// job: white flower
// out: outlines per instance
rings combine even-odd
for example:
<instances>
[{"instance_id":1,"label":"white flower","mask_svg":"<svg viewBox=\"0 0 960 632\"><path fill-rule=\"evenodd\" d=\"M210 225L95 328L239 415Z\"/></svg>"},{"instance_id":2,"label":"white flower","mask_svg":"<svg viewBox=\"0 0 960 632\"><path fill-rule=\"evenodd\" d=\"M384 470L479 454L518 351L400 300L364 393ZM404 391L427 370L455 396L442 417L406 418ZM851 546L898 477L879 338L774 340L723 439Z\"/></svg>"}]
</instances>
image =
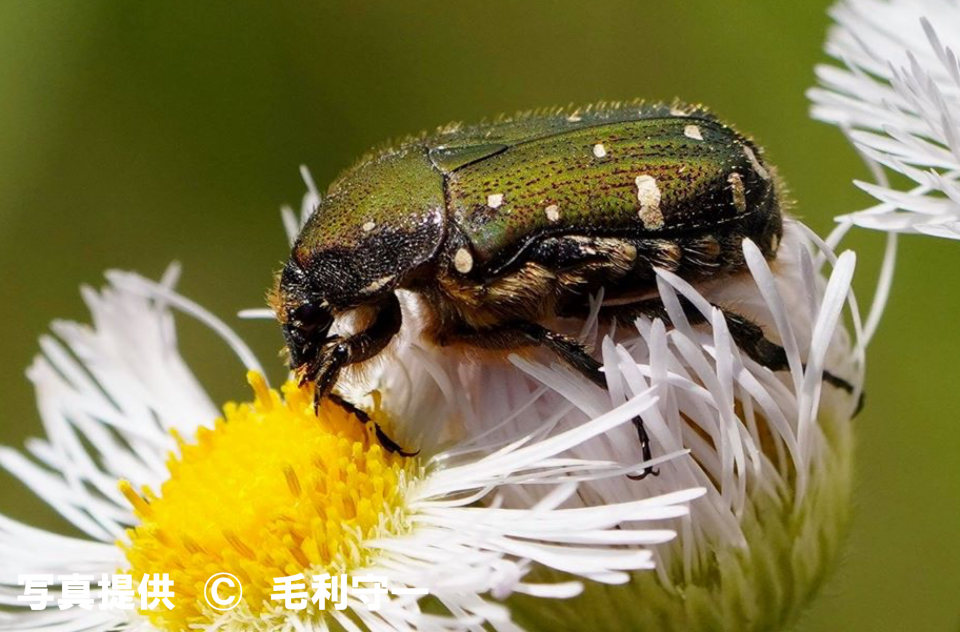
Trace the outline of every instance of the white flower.
<instances>
[{"instance_id":1,"label":"white flower","mask_svg":"<svg viewBox=\"0 0 960 632\"><path fill-rule=\"evenodd\" d=\"M825 50L845 66L821 65L816 68L821 87L809 90L813 117L841 126L873 169L877 183L857 182L859 186L880 201L876 206L838 218L839 222L896 233L918 233L960 240L960 63L955 53L960 47L960 3L955 0L841 0L830 11L836 22L829 34ZM883 168L907 177L910 186L902 186L902 179L889 182Z\"/></svg>"},{"instance_id":2,"label":"white flower","mask_svg":"<svg viewBox=\"0 0 960 632\"><path fill-rule=\"evenodd\" d=\"M563 433L536 426L492 450L467 454L435 449L416 459L386 455L357 420L334 408L321 411L323 423L344 440L329 442L313 412L309 394L288 383L283 396L266 388L252 353L222 322L172 290L173 273L159 285L132 274L111 271L107 289L82 291L93 318L93 327L55 322L55 337L41 339L42 353L30 370L47 436L27 443L31 458L8 448L0 452L0 462L90 538L63 537L0 517L0 603L18 606L19 574L115 573L121 570L167 572L192 579L220 570L251 575L263 570L258 595L271 590L274 563L284 571L283 559L333 559L326 569L306 563L301 570L387 577L390 588L425 588L450 611L446 617L423 614L416 600L392 598L374 613L351 599L349 612L325 611L350 630L351 621L372 629L454 629L487 621L498 629L513 629L508 611L483 596L505 597L515 592L547 597L568 597L580 591L579 582L527 583L523 580L533 562L562 570L571 578L621 584L629 571L653 567L653 553L647 546L674 538L668 520L688 513L684 503L704 493L697 488L595 508L562 507L577 490L577 481L623 476L613 462L556 456L623 423L657 402L652 388L611 411ZM177 629L188 625L232 629L326 629L327 623L316 612L287 610L269 601L246 603L222 615L210 609L197 596L192 602L178 601L173 611L62 610L27 611L0 618L1 629L106 630L121 626L144 629ZM247 406L228 405L219 423L217 411L179 354L171 308L182 310L217 330L250 370L257 402ZM347 532L310 544L308 518L330 517L339 508ZM539 501L523 508L501 507L504 487L517 490L535 486ZM306 529L307 535L288 542L280 537L274 550L260 551L277 528ZM443 416L406 417L425 435L440 434ZM312 468L297 455L298 447L314 442L304 458L323 458L328 468ZM335 487L337 459L343 459L341 494ZM231 494L260 492L260 496L238 502ZM362 473L347 471L359 453ZM372 527L364 528L362 512L371 512ZM247 503L256 508L253 516L243 514ZM311 494L315 506L296 500ZM217 468L205 482L203 469ZM324 556L323 547L343 548ZM246 453L235 447L251 440ZM383 488L369 493L366 483ZM473 506L487 498L489 507Z\"/></svg>"}]
</instances>

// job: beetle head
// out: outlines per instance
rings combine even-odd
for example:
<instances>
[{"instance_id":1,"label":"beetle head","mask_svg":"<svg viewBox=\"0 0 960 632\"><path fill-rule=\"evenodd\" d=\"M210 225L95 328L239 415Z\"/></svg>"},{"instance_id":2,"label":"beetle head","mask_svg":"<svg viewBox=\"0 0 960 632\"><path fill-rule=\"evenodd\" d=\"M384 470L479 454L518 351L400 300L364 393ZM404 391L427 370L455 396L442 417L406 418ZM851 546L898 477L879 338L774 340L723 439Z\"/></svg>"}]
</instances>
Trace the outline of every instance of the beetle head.
<instances>
[{"instance_id":1,"label":"beetle head","mask_svg":"<svg viewBox=\"0 0 960 632\"><path fill-rule=\"evenodd\" d=\"M328 339L334 316L328 304L319 296L311 295L309 284L302 269L291 260L278 277L276 286L270 297L270 301L280 322L291 368L295 370L317 365L324 342Z\"/></svg>"},{"instance_id":2,"label":"beetle head","mask_svg":"<svg viewBox=\"0 0 960 632\"><path fill-rule=\"evenodd\" d=\"M337 181L302 229L279 279L272 303L283 328L292 368L313 370L321 362L333 319L362 307L375 305L430 264L442 241L444 233L443 181L423 151L408 150L378 157L360 164Z\"/></svg>"}]
</instances>

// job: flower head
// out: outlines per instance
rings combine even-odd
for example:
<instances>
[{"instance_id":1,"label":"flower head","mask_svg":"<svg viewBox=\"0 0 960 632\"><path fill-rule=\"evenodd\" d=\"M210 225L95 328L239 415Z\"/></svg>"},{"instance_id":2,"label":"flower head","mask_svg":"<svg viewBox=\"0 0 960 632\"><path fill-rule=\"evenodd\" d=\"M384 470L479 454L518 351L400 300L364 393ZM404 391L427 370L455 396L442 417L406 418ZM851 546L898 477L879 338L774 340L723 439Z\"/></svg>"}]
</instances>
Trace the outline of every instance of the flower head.
<instances>
[{"instance_id":1,"label":"flower head","mask_svg":"<svg viewBox=\"0 0 960 632\"><path fill-rule=\"evenodd\" d=\"M823 65L816 67L820 87L809 90L813 117L842 127L872 167L877 183L860 182L856 183L880 202L875 206L837 219L842 223L897 233L918 233L960 240L960 64L956 52L960 46L960 4L952 0L841 0L830 11L836 22L829 35L825 50L845 66ZM884 169L906 177L889 182Z\"/></svg>"}]
</instances>

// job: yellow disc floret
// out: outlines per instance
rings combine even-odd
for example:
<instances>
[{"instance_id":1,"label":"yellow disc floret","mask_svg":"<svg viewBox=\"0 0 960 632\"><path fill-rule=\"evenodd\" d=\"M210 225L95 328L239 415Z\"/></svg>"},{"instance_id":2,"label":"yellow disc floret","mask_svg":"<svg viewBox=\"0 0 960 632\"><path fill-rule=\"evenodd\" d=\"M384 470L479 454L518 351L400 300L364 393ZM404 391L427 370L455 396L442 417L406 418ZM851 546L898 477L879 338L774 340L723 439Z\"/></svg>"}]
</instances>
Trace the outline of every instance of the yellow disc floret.
<instances>
[{"instance_id":1,"label":"yellow disc floret","mask_svg":"<svg viewBox=\"0 0 960 632\"><path fill-rule=\"evenodd\" d=\"M126 481L120 486L142 524L128 531L131 543L123 545L135 583L146 573L167 573L173 582L174 608L145 611L155 625L170 630L186 629L193 624L208 623L220 613L208 607L203 594L205 582L213 573L226 572L235 575L243 586L243 609L255 617L275 608L270 599L274 578L304 573L309 588L311 574L348 573L369 563L372 553L363 542L380 536L401 534L409 529L404 494L412 478L420 474L419 461L386 452L377 442L372 428L333 403L325 402L315 414L311 388L288 381L279 392L269 389L260 375L247 375L256 395L253 403L228 404L212 429L200 428L193 442L178 437L179 453L168 460L169 477L156 495L147 486L136 492Z\"/></svg>"}]
</instances>

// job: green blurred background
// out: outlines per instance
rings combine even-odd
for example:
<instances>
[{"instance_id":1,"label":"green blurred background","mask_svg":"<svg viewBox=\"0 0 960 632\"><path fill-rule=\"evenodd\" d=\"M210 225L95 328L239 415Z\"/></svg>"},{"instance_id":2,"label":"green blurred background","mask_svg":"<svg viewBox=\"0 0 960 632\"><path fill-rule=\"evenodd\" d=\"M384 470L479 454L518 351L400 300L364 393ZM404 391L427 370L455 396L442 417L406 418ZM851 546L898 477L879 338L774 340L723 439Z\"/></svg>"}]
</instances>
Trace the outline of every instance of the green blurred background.
<instances>
[{"instance_id":1,"label":"green blurred background","mask_svg":"<svg viewBox=\"0 0 960 632\"><path fill-rule=\"evenodd\" d=\"M36 340L53 318L87 319L76 288L82 283L99 284L107 267L128 268L157 277L174 258L185 265L181 290L234 323L264 359L272 358L281 342L270 324L235 322L234 312L258 304L286 250L277 210L282 202L298 203L303 190L297 165L308 164L321 188L366 149L381 141L457 119L472 120L529 107L637 97L702 101L765 144L799 202L797 212L820 233L829 230L832 216L870 204L849 181L867 174L837 130L808 120L804 91L812 82L828 22L825 1L534 1L237 3L0 2L0 271L0 444L17 445L41 430L25 368L37 350ZM958 243L909 237L904 241L891 304L870 355L867 408L860 418L859 486L855 521L843 565L801 626L804 631L956 630L960 616L960 433ZM242 371L208 333L189 325L181 335L186 354L218 400L246 395ZM0 476L0 512L38 525L68 530L55 515L8 475ZM881 254L879 235L858 233L846 243L860 251L859 291L868 300Z\"/></svg>"}]
</instances>

